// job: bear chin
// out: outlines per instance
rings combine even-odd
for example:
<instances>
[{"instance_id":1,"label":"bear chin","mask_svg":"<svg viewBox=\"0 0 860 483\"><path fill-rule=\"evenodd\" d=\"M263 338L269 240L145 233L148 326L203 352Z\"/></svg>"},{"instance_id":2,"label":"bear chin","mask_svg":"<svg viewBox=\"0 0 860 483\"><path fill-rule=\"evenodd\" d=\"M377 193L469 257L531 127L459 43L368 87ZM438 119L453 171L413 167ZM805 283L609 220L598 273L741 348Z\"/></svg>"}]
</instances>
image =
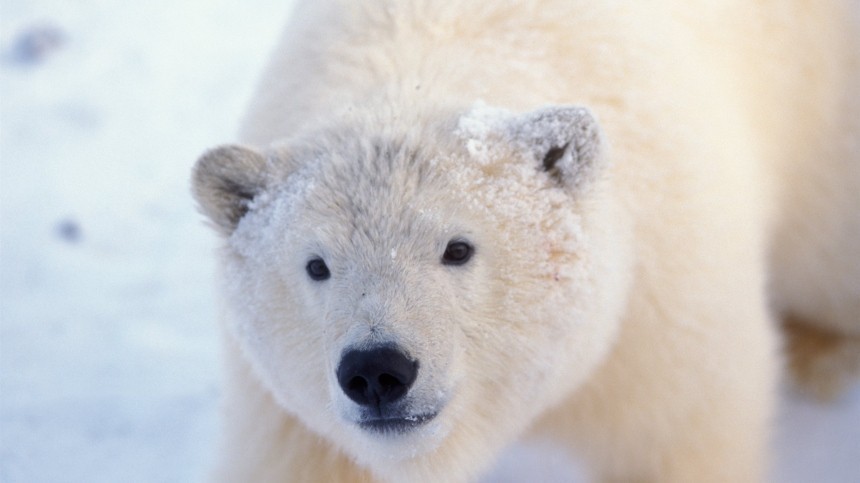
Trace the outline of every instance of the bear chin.
<instances>
[{"instance_id":1,"label":"bear chin","mask_svg":"<svg viewBox=\"0 0 860 483\"><path fill-rule=\"evenodd\" d=\"M425 416L415 416L413 420L403 418L370 420L351 424L353 436L351 445L353 450L344 448L357 459L373 465L374 460L380 459L389 462L409 460L436 451L450 435L450 425L446 423L441 415L434 414Z\"/></svg>"}]
</instances>

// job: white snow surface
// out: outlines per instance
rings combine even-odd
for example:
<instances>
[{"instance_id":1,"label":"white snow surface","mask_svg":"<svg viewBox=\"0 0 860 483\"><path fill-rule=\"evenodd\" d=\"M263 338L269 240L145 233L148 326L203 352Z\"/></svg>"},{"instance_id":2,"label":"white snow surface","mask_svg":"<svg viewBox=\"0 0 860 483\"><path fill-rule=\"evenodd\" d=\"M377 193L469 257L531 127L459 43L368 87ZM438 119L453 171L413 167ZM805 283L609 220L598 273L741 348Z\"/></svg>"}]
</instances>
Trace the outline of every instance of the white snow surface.
<instances>
[{"instance_id":1,"label":"white snow surface","mask_svg":"<svg viewBox=\"0 0 860 483\"><path fill-rule=\"evenodd\" d=\"M214 262L215 237L196 212L188 190L190 166L206 148L234 140L242 110L292 2L269 0L213 0L128 2L101 0L3 0L0 21L0 324L0 482L185 482L205 479L217 433L219 369ZM777 421L775 482L860 482L860 388L854 389L832 405L822 405L787 393ZM584 475L558 449L543 443L522 443L508 449L485 480L489 482L581 481Z\"/></svg>"}]
</instances>

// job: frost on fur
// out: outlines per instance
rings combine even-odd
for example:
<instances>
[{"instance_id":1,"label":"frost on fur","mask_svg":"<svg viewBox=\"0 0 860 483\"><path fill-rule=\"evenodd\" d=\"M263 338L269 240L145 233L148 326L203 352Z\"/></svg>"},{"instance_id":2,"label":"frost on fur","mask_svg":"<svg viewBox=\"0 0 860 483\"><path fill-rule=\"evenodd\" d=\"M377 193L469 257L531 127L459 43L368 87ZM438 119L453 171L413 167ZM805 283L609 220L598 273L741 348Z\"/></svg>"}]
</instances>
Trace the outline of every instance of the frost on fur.
<instances>
[{"instance_id":1,"label":"frost on fur","mask_svg":"<svg viewBox=\"0 0 860 483\"><path fill-rule=\"evenodd\" d=\"M584 182L592 177L594 165L599 162L602 141L599 124L587 109L574 106L549 106L524 114L516 115L507 110L491 107L479 101L459 120L457 133L466 143L466 147L471 157L480 164L486 165L508 154L533 160L536 166L540 167L568 187L580 187Z\"/></svg>"}]
</instances>

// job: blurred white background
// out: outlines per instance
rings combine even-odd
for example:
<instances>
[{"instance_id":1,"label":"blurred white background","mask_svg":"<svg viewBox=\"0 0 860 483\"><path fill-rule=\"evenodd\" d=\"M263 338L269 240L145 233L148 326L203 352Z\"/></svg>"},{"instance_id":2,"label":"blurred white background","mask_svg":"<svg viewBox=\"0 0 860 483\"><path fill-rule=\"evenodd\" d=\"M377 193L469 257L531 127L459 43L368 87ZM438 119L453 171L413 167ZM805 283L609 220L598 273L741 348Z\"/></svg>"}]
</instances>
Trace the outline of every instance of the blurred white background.
<instances>
[{"instance_id":1,"label":"blurred white background","mask_svg":"<svg viewBox=\"0 0 860 483\"><path fill-rule=\"evenodd\" d=\"M2 0L0 27L0 311L0 482L184 482L204 479L216 436L219 370L216 301L213 285L215 236L203 224L188 193L189 171L197 156L210 146L234 140L242 109L291 5L289 0L215 0L124 2L117 0ZM858 482L860 473L860 388L828 406L788 395L777 422L775 482ZM576 469L556 449L543 445L517 445L504 454L486 481L572 481Z\"/></svg>"}]
</instances>

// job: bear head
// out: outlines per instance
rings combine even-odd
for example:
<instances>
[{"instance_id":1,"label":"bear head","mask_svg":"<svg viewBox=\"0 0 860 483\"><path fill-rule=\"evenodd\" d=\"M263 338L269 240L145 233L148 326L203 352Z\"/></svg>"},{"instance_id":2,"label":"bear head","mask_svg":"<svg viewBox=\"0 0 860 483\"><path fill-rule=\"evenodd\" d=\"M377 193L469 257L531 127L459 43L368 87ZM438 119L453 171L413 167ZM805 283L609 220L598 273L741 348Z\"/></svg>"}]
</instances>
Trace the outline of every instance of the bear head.
<instances>
[{"instance_id":1,"label":"bear head","mask_svg":"<svg viewBox=\"0 0 860 483\"><path fill-rule=\"evenodd\" d=\"M262 149L227 145L206 153L195 166L193 190L201 210L224 237L224 275L230 313L228 328L264 386L284 409L360 462L388 476L401 475L396 468L435 453L457 453L462 458L484 458L585 381L609 352L623 308L629 271L628 223L612 190L612 179L599 125L585 108L553 105L520 115L480 104L466 110L367 117L347 113L340 122L310 128Z\"/></svg>"}]
</instances>

